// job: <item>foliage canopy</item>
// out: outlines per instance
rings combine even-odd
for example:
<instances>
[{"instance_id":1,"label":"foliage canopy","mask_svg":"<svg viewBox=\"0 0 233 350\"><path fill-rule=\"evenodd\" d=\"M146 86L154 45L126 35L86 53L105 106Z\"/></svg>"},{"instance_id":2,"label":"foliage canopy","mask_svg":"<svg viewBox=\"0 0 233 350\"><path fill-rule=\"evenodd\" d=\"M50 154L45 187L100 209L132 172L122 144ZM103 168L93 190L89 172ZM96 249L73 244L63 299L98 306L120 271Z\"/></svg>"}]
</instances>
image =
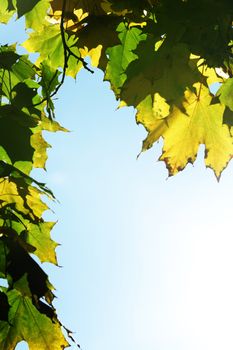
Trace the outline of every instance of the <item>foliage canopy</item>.
<instances>
[{"instance_id":1,"label":"foliage canopy","mask_svg":"<svg viewBox=\"0 0 233 350\"><path fill-rule=\"evenodd\" d=\"M163 137L163 149L160 159L165 162L170 176L184 169L188 163L194 163L200 144L205 145L205 164L212 169L218 179L233 155L233 6L230 0L112 0L0 0L0 23L7 24L9 20L24 17L28 38L23 44L28 53L39 53L35 63L29 55L19 55L16 45L0 45L0 226L0 277L7 282L8 288L0 286L0 347L5 350L12 350L21 339L27 341L30 349L51 350L66 348L72 340L71 332L60 323L53 305L53 288L41 265L35 262L33 254L42 262L57 264L55 249L58 244L49 237L54 223L44 221L43 214L48 208L41 198L42 194L53 200L53 194L47 187L30 176L33 168L45 168L48 144L43 137L43 131L66 131L54 119L54 109L53 98L63 84L66 74L75 78L82 68L92 72L96 66L104 72L104 77L122 106L133 106L136 110L136 121L145 127L148 134L142 145L143 152ZM66 332L66 339L62 330Z\"/></svg>"}]
</instances>

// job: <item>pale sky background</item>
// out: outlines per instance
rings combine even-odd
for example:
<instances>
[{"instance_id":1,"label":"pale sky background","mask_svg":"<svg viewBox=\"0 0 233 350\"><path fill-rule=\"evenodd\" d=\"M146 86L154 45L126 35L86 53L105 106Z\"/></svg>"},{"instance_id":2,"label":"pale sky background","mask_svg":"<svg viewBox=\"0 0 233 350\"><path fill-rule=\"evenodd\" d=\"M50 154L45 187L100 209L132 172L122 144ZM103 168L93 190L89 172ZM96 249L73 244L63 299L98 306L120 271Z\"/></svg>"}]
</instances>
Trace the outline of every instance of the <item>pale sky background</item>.
<instances>
[{"instance_id":1,"label":"pale sky background","mask_svg":"<svg viewBox=\"0 0 233 350\"><path fill-rule=\"evenodd\" d=\"M164 163L156 162L161 150L161 144L136 158L146 134L143 128L135 124L133 108L124 109L116 111L117 103L109 89L109 84L102 82L102 72L96 72L94 76L83 70L75 82L69 78L60 92L56 105L57 119L72 132L65 134L60 133L46 137L54 147L49 151L48 172L41 177L54 192L61 203L52 206L57 215L45 215L58 221L52 236L63 245L57 249L58 259L62 269L46 266L58 298L55 303L62 322L75 332L75 337L83 350L233 350L233 227L232 223L233 191L233 165L228 166L219 184L210 170L206 170L202 161L203 149L197 162L175 177L168 179ZM21 40L22 36L18 36L19 31L14 27L1 27L0 36L1 43ZM28 347L22 344L17 346L17 350L24 350Z\"/></svg>"}]
</instances>

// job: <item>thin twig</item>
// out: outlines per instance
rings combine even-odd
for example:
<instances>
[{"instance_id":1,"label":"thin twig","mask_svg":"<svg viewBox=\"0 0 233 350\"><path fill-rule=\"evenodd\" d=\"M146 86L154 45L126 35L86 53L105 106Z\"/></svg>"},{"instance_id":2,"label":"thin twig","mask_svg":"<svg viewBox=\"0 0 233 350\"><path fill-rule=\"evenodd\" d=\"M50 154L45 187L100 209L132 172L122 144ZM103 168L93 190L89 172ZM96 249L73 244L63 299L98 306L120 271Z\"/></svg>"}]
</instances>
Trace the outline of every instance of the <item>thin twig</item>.
<instances>
[{"instance_id":1,"label":"thin twig","mask_svg":"<svg viewBox=\"0 0 233 350\"><path fill-rule=\"evenodd\" d=\"M68 60L69 56L72 56L82 63L83 67L88 71L93 74L95 72L89 68L87 62L81 57L75 54L70 48L67 44L65 37L64 23L66 8L66 0L63 0L63 4L62 11L60 27L62 40L64 50L64 54L65 62L64 66L67 65L65 68L67 68L68 64Z\"/></svg>"},{"instance_id":2,"label":"thin twig","mask_svg":"<svg viewBox=\"0 0 233 350\"><path fill-rule=\"evenodd\" d=\"M35 104L33 104L33 106L37 106L41 104L46 101L48 107L49 100L54 96L55 96L63 84L65 79L66 73L66 71L68 67L68 63L70 56L72 56L82 63L83 67L89 72L93 74L95 72L89 68L87 62L81 57L80 57L73 52L68 45L66 41L65 35L64 22L66 10L66 0L63 0L62 10L60 26L60 30L62 41L64 53L64 62L61 80L60 82L54 91L48 96L44 98L39 102ZM55 77L56 77L57 71L56 71L49 84L50 87L52 83Z\"/></svg>"}]
</instances>

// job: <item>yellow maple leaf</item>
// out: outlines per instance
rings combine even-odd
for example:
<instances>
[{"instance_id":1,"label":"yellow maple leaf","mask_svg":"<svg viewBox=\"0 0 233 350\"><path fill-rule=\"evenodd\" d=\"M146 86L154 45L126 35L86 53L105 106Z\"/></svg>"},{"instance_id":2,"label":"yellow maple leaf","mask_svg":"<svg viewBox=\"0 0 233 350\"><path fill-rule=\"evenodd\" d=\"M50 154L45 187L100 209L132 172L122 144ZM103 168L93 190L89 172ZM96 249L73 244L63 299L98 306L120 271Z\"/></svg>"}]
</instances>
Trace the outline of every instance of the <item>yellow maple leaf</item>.
<instances>
[{"instance_id":1,"label":"yellow maple leaf","mask_svg":"<svg viewBox=\"0 0 233 350\"><path fill-rule=\"evenodd\" d=\"M137 121L145 126L148 132L148 136L143 143L142 152L150 147L162 136L164 140L163 153L159 159L165 161L170 176L171 176L184 169L188 162L192 163L195 161L200 144L205 144L205 162L206 166L212 168L217 178L219 178L222 172L227 165L233 154L233 139L227 126L223 124L223 115L225 108L222 104L211 104L213 96L207 87L199 83L193 85L197 92L186 90L185 94L185 99L183 103L184 111L174 106L170 114L166 118L166 113L164 113L165 101L162 101L163 108L160 107L161 102L156 104L150 99L145 100L138 106ZM158 115L158 107L162 111Z\"/></svg>"}]
</instances>

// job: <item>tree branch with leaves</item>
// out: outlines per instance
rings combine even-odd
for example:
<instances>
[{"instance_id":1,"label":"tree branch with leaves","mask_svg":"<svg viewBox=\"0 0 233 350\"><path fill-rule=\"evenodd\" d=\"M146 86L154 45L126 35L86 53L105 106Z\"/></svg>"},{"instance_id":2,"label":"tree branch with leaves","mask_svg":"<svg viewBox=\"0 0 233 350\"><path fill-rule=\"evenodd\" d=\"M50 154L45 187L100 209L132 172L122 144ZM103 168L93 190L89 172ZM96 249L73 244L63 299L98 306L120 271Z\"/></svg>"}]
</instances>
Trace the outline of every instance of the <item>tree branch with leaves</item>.
<instances>
[{"instance_id":1,"label":"tree branch with leaves","mask_svg":"<svg viewBox=\"0 0 233 350\"><path fill-rule=\"evenodd\" d=\"M45 221L43 215L48 208L41 198L45 195L53 201L55 196L44 184L31 177L31 171L36 168L45 169L48 145L42 134L44 130L52 132L67 131L55 121L54 98L64 82L66 76L77 78L80 70L85 69L93 74L95 67L104 71L104 80L109 81L111 89L122 106L133 106L136 111L136 122L144 126L148 134L142 145L142 152L152 147L159 139L163 138L163 149L159 159L165 163L170 177L195 161L200 145L205 147L205 164L212 169L218 179L233 156L233 138L232 134L233 118L233 32L232 28L233 8L230 0L217 1L212 0L61 0L2 0L0 6L0 23L5 26L12 19L24 17L28 38L23 44L28 53L38 53L36 62L32 61L30 55L19 54L17 45L0 45L0 245L0 278L6 282L0 288L0 349L11 350L23 339L28 343L30 350L54 350L67 348L73 342L72 333L63 326L57 316L53 305L54 289L43 269L43 263L47 262L58 265L55 251L57 244L50 236L54 223ZM36 263L35 255L42 263Z\"/></svg>"}]
</instances>

